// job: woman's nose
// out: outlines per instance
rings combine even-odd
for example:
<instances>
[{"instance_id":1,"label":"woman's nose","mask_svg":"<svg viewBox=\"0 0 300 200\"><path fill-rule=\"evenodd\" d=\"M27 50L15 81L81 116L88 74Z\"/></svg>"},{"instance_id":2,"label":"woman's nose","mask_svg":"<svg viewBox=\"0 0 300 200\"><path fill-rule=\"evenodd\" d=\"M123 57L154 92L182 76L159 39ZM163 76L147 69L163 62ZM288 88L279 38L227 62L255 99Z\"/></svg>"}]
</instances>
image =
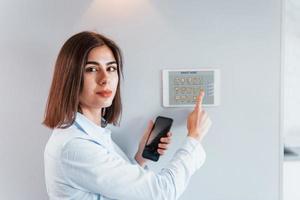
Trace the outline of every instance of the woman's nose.
<instances>
[{"instance_id":1,"label":"woman's nose","mask_svg":"<svg viewBox=\"0 0 300 200\"><path fill-rule=\"evenodd\" d=\"M106 85L109 81L109 77L107 72L102 72L100 75L98 83L101 85Z\"/></svg>"}]
</instances>

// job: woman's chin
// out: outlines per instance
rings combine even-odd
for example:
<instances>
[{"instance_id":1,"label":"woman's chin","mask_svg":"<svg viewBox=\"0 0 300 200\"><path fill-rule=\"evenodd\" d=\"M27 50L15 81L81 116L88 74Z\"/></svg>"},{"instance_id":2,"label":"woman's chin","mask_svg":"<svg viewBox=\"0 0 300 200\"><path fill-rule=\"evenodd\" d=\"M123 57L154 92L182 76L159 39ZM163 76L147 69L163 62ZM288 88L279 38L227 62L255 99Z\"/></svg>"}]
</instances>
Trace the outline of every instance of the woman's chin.
<instances>
[{"instance_id":1,"label":"woman's chin","mask_svg":"<svg viewBox=\"0 0 300 200\"><path fill-rule=\"evenodd\" d=\"M101 103L101 105L102 109L104 107L105 108L106 107L110 107L112 104L112 100L108 100Z\"/></svg>"}]
</instances>

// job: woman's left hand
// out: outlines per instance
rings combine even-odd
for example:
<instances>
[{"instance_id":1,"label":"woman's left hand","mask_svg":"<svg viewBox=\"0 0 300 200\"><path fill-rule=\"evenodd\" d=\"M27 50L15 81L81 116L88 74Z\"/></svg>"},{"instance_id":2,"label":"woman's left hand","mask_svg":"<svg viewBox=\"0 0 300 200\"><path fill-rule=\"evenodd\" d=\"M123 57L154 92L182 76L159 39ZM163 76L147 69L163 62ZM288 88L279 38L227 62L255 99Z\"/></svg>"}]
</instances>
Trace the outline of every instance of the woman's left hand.
<instances>
[{"instance_id":1,"label":"woman's left hand","mask_svg":"<svg viewBox=\"0 0 300 200\"><path fill-rule=\"evenodd\" d=\"M139 165L143 167L147 161L148 160L142 157L142 153L144 149L147 139L151 131L154 124L152 120L150 120L142 138L139 144L139 147L137 152L135 156L135 160L139 163ZM167 133L167 137L163 137L160 139L160 143L159 143L157 152L161 155L164 155L168 147L171 142L171 138L172 134L173 133L169 132Z\"/></svg>"}]
</instances>

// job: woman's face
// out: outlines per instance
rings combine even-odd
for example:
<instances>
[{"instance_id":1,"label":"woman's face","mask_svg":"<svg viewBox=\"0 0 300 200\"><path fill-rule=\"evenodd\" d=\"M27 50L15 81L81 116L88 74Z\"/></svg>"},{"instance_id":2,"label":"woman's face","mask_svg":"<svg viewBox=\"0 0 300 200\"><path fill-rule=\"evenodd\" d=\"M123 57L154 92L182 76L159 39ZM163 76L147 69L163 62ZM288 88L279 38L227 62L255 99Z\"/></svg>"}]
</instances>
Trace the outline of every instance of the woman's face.
<instances>
[{"instance_id":1,"label":"woman's face","mask_svg":"<svg viewBox=\"0 0 300 200\"><path fill-rule=\"evenodd\" d=\"M86 64L84 68L83 79L83 89L80 94L79 98L81 109L99 109L111 106L113 100L116 93L119 78L118 77L118 67L114 56L110 48L105 45L93 48L88 54L88 58Z\"/></svg>"}]
</instances>

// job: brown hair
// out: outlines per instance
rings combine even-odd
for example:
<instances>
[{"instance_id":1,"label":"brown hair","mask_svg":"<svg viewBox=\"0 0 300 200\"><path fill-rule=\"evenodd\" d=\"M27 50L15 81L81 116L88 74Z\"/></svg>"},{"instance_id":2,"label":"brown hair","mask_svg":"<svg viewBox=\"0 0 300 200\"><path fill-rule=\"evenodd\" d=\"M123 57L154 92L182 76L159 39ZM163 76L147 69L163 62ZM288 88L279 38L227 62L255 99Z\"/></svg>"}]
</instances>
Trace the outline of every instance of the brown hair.
<instances>
[{"instance_id":1,"label":"brown hair","mask_svg":"<svg viewBox=\"0 0 300 200\"><path fill-rule=\"evenodd\" d=\"M118 73L119 77L123 76L122 70L123 66L122 55L119 47L110 39L98 33L90 32L84 31L86 32L81 32L74 35L65 42L60 51L56 61L52 82L47 102L43 124L50 128L66 128L70 126L74 123L76 112L81 112L79 104L79 95L83 87L83 77L84 67L87 60L88 54L93 48L105 45L111 49L118 65ZM119 125L122 111L120 88L120 81L119 81L114 99L110 107L105 108L105 113L103 117L108 123L113 123L113 125Z\"/></svg>"}]
</instances>

